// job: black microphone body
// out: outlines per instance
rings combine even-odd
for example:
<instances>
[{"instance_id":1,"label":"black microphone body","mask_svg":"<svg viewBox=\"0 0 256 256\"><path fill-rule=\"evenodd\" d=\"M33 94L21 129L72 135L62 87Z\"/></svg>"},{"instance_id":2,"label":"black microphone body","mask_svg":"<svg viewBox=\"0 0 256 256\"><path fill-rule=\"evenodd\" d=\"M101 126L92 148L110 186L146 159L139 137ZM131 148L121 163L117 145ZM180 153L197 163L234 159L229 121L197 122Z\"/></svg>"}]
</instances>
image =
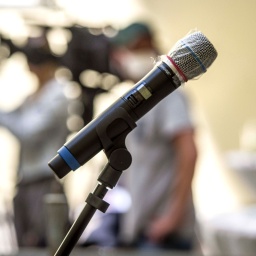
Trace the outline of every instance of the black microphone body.
<instances>
[{"instance_id":1,"label":"black microphone body","mask_svg":"<svg viewBox=\"0 0 256 256\"><path fill-rule=\"evenodd\" d=\"M57 155L49 162L49 165L59 178L63 177L71 170L75 170L85 163L103 149L106 151L114 145L119 145L123 146L125 138L130 131L136 127L136 122L142 117L164 98L178 88L181 84L202 74L213 62L217 56L217 52L213 46L201 32L195 32L177 42L174 48L166 55L161 56L159 60L151 71L145 76L130 90L121 97L100 115L81 130L59 150Z\"/></svg>"},{"instance_id":2,"label":"black microphone body","mask_svg":"<svg viewBox=\"0 0 256 256\"><path fill-rule=\"evenodd\" d=\"M106 135L112 143L114 143L128 134L136 125L129 122L129 120L136 122L165 97L175 90L181 83L175 85L173 77L176 75L171 71L166 64L162 63L155 66L152 70L131 89L115 102L101 114L76 134L69 142L65 143L64 147L73 155L81 166L93 157L104 148L98 129L105 129ZM55 172L60 179L71 170L71 167L58 155L48 163L49 165Z\"/></svg>"}]
</instances>

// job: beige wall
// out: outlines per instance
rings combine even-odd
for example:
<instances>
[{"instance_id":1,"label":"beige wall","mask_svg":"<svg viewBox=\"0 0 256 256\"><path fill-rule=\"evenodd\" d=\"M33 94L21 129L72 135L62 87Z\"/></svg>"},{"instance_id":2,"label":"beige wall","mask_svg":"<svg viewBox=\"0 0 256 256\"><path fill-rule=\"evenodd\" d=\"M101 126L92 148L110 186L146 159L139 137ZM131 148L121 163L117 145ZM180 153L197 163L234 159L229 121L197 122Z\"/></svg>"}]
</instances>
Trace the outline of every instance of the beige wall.
<instances>
[{"instance_id":1,"label":"beige wall","mask_svg":"<svg viewBox=\"0 0 256 256\"><path fill-rule=\"evenodd\" d=\"M256 6L256 2L252 0L242 1L243 0L231 1L209 1L197 0L191 1L185 0L181 1L165 0L160 1L148 0L142 0L144 7L148 9L149 19L157 29L158 35L162 44L162 48L167 51L178 39L182 37L190 30L196 28L200 30L206 35L216 48L219 54L218 58L208 72L195 82L189 82L187 86L189 90L206 117L218 146L224 151L237 148L239 147L239 137L243 124L249 119L256 118L255 98L256 92L256 87L255 83L256 79L255 65L256 49L256 18L255 14Z\"/></svg>"},{"instance_id":2,"label":"beige wall","mask_svg":"<svg viewBox=\"0 0 256 256\"><path fill-rule=\"evenodd\" d=\"M226 152L240 147L239 141L242 128L246 121L256 118L255 100L256 96L256 74L255 70L256 44L256 17L255 13L256 7L256 1L251 0L245 1L240 0L234 1L210 1L204 0L184 1L163 0L159 1L149 0L140 0L146 11L148 20L155 28L162 50L167 52L175 42L185 35L192 29L196 28L202 31L215 46L219 54L217 59L207 72L199 80L188 82L185 88L189 93L199 115L199 131L200 135L198 140L201 156L199 160L195 189L199 209L207 215L249 203L254 202L254 198L249 194L247 189L241 181L232 171L223 160Z\"/></svg>"}]
</instances>

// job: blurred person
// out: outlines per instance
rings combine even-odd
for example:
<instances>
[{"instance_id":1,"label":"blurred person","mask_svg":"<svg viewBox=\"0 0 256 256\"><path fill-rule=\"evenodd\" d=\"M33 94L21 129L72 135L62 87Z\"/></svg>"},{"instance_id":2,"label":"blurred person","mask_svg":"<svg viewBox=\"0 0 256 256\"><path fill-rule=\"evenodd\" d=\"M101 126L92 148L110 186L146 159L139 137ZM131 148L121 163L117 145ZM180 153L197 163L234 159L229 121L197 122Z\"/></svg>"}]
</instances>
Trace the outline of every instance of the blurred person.
<instances>
[{"instance_id":1,"label":"blurred person","mask_svg":"<svg viewBox=\"0 0 256 256\"><path fill-rule=\"evenodd\" d=\"M0 111L0 125L6 127L18 139L20 146L20 151L16 193L14 200L14 220L18 243L19 246L34 247L42 247L46 246L45 222L44 207L43 203L44 196L50 193L64 193L62 185L57 180L47 164L49 160L66 140L68 133L66 125L68 101L63 92L64 88L63 82L55 80L55 72L58 67L58 60L51 52L45 36L35 38L29 38L27 44L22 50L26 57L28 66L30 70L36 77L38 81L38 85L37 90L24 101L18 108L13 111L9 112Z\"/></svg>"},{"instance_id":2,"label":"blurred person","mask_svg":"<svg viewBox=\"0 0 256 256\"><path fill-rule=\"evenodd\" d=\"M138 126L127 136L127 147L132 156L132 165L123 175L120 182L128 191L131 197L132 205L129 211L122 215L120 224L121 244L138 248L153 248L191 251L195 246L195 230L196 222L192 191L192 183L194 175L197 156L197 150L194 139L194 132L195 128L191 117L188 99L180 87L164 99L138 122ZM112 59L112 67L116 68L123 78L136 82L149 72L153 68L153 63L159 54L154 39L153 32L147 24L141 23L133 23L119 32L113 40Z\"/></svg>"}]
</instances>

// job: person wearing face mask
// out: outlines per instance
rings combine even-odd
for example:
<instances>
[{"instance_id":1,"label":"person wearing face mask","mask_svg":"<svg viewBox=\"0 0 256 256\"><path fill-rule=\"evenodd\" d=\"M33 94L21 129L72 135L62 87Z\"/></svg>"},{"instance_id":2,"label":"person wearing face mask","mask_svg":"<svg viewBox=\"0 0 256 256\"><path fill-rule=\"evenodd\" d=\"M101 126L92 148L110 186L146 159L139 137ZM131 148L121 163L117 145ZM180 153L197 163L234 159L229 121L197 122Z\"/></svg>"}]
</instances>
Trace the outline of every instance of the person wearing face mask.
<instances>
[{"instance_id":1,"label":"person wearing face mask","mask_svg":"<svg viewBox=\"0 0 256 256\"><path fill-rule=\"evenodd\" d=\"M152 69L152 65L159 54L159 52L155 46L152 39L153 35L149 28L146 24L142 23L134 23L123 29L119 31L117 36L111 40L112 44L111 59L110 63L112 68L117 72L121 80L131 80L136 82L142 78L146 73Z\"/></svg>"},{"instance_id":2,"label":"person wearing face mask","mask_svg":"<svg viewBox=\"0 0 256 256\"><path fill-rule=\"evenodd\" d=\"M132 163L130 167L121 177L120 184L129 192L132 202L130 209L121 216L120 227L120 240L122 245L143 248L168 249L189 251L196 247L195 236L196 222L192 191L192 185L197 157L197 150L194 138L195 126L191 116L189 101L181 87L167 97L138 121L137 127L127 136L126 145L132 156ZM112 59L112 64L124 80L131 80L134 84L152 69L159 53L154 41L153 33L147 24L136 22L121 30L113 40Z\"/></svg>"}]
</instances>

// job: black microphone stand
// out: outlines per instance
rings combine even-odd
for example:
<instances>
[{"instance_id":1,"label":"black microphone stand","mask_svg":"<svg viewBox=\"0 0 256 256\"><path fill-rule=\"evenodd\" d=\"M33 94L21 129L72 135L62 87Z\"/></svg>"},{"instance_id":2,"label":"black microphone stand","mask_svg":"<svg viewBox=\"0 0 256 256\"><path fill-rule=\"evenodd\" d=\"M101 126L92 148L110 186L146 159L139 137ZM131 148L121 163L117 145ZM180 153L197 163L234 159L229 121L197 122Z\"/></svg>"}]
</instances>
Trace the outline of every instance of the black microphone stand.
<instances>
[{"instance_id":1,"label":"black microphone stand","mask_svg":"<svg viewBox=\"0 0 256 256\"><path fill-rule=\"evenodd\" d=\"M104 196L105 196L109 189L113 189L117 183L123 171L127 169L131 165L132 159L130 152L127 149L125 145L125 139L127 135L130 131L136 127L136 123L132 119L127 112L122 112L121 116L115 117L113 118L121 118L128 124L129 128L118 137L117 141L111 141L107 135L107 127L113 120L108 119L104 124L97 128L97 133L100 139L107 157L108 161L105 167L100 174L98 178L98 184L95 189L94 192L89 194L86 200L86 204L79 216L73 224L59 247L54 255L55 256L68 256L71 252L88 224L96 211L97 210L101 210L104 214L109 206L109 204L103 200Z\"/></svg>"}]
</instances>

